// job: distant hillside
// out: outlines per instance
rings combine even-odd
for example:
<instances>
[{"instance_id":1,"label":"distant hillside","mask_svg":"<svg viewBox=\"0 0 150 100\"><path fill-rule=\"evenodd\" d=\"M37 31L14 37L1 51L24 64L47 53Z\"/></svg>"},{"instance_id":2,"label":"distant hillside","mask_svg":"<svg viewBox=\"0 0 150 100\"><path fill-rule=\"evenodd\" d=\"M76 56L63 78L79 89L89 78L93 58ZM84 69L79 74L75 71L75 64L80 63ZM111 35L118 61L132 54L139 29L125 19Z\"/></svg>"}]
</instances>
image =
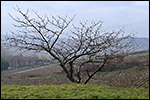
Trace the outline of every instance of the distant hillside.
<instances>
[{"instance_id":1,"label":"distant hillside","mask_svg":"<svg viewBox=\"0 0 150 100\"><path fill-rule=\"evenodd\" d=\"M135 50L138 51L149 50L149 38L137 37L136 38L135 36L134 41L137 45L140 45L139 49ZM12 51L14 55L17 55L17 52L16 49L12 48L9 48L10 51ZM23 54L25 55L31 55L31 52L27 52L25 53ZM47 55L47 53L41 52L39 53L38 54L36 53L38 55L44 54ZM129 41L134 37L130 37L130 38L124 41L124 42ZM61 38L58 40L66 40L66 38ZM1 38L3 39L5 37L2 36ZM20 54L20 53L19 52L19 54ZM33 54L34 54L34 53L33 52ZM13 51L14 51L14 52L13 52ZM16 52L15 52L15 51L16 51Z\"/></svg>"},{"instance_id":2,"label":"distant hillside","mask_svg":"<svg viewBox=\"0 0 150 100\"><path fill-rule=\"evenodd\" d=\"M140 45L141 43L141 47L136 51L146 50L149 50L149 38L135 38L135 43Z\"/></svg>"},{"instance_id":3,"label":"distant hillside","mask_svg":"<svg viewBox=\"0 0 150 100\"><path fill-rule=\"evenodd\" d=\"M144 38L140 37L136 38L138 37L131 37L127 39L122 42L125 43L132 40L133 38L134 40L134 44L135 44L139 46L139 48L134 51L138 51L149 50L149 38Z\"/></svg>"}]
</instances>

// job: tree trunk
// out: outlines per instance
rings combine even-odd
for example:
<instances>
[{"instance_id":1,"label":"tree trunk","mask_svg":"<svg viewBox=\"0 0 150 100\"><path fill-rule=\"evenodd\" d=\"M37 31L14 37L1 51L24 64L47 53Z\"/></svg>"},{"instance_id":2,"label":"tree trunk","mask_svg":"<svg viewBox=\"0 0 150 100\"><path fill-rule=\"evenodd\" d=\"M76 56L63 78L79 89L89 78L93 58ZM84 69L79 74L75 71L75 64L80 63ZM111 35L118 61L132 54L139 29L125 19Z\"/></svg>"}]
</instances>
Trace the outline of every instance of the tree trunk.
<instances>
[{"instance_id":1,"label":"tree trunk","mask_svg":"<svg viewBox=\"0 0 150 100\"><path fill-rule=\"evenodd\" d=\"M65 66L66 65L61 64L60 65L63 69L66 74L67 78L72 82L75 83L79 83L72 77L71 73L69 73Z\"/></svg>"},{"instance_id":2,"label":"tree trunk","mask_svg":"<svg viewBox=\"0 0 150 100\"><path fill-rule=\"evenodd\" d=\"M93 74L89 75L89 72L88 75L89 76L88 79L83 83L86 84L87 84L92 77L99 71L103 68L107 61L107 57L104 61L105 62L101 65L102 66L98 68Z\"/></svg>"}]
</instances>

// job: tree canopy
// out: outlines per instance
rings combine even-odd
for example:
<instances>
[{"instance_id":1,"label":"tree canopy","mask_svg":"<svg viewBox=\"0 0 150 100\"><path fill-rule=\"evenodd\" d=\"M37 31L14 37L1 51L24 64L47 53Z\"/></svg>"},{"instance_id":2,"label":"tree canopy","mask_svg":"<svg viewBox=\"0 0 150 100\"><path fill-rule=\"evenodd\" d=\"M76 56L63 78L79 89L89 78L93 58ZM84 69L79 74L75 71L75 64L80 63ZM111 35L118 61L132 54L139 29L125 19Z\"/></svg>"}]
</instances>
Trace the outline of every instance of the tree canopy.
<instances>
[{"instance_id":1,"label":"tree canopy","mask_svg":"<svg viewBox=\"0 0 150 100\"><path fill-rule=\"evenodd\" d=\"M66 74L67 78L72 82L81 83L81 82L87 84L90 79L106 65L107 65L109 61L117 58L124 57L124 54L131 51L135 48L134 44L132 40L126 42L122 42L125 40L134 35L134 34L130 33L125 35L125 33L124 29L121 29L117 31L111 31L107 32L102 30L103 21L91 22L79 22L79 25L70 24L72 23L75 16L71 18L58 16L53 16L49 17L46 15L42 16L35 11L33 9L33 13L37 16L32 18L29 15L29 9L25 12L24 12L18 7L14 9L22 16L15 18L13 15L9 14L12 19L17 23L12 25L18 29L16 32L10 32L13 34L9 36L7 36L6 40L9 46L13 47L17 47L19 49L24 49L30 51L32 50L37 52L44 51L48 53L52 58L56 60L60 63L60 67L63 69ZM86 64L89 64L89 67L96 67L95 71L91 73L87 67L86 71L87 77L83 79L82 73L81 75L83 69ZM69 24L72 28L69 33L62 38L61 35L66 34L65 31L69 26Z\"/></svg>"}]
</instances>

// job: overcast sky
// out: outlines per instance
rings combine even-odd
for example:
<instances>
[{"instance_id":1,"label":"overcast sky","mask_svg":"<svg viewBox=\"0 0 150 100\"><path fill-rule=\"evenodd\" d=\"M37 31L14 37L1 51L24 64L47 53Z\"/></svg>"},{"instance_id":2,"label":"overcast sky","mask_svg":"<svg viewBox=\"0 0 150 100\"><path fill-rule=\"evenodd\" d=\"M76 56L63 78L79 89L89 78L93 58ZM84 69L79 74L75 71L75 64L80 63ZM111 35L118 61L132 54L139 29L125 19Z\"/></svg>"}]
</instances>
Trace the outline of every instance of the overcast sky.
<instances>
[{"instance_id":1,"label":"overcast sky","mask_svg":"<svg viewBox=\"0 0 150 100\"><path fill-rule=\"evenodd\" d=\"M1 1L1 34L9 33L10 31L14 31L15 29L12 24L15 22L9 17L8 12L15 16L19 17L16 11L12 8L17 6L18 5L23 11L26 11L28 7L30 9L29 16L31 12L32 14L32 10L34 10L43 15L45 14L50 15L58 15L63 16L67 15L68 17L72 17L76 13L76 17L73 23L76 23L80 21L87 21L85 20L92 21L96 21L100 20L104 21L103 27L108 30L113 29L118 29L124 26L127 33L128 32L134 31L132 32L137 33L137 37L149 37L149 1Z\"/></svg>"}]
</instances>

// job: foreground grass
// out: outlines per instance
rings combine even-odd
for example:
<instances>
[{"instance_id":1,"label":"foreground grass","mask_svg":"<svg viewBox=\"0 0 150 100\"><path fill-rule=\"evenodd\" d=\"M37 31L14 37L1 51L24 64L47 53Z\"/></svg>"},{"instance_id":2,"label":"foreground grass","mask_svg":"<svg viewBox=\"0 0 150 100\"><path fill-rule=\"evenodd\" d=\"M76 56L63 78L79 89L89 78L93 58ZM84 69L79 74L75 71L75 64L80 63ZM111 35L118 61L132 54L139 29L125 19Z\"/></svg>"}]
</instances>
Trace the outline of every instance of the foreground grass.
<instances>
[{"instance_id":1,"label":"foreground grass","mask_svg":"<svg viewBox=\"0 0 150 100\"><path fill-rule=\"evenodd\" d=\"M52 99L57 98L64 99L62 98L73 99L149 99L149 88L141 88L137 89L133 88L126 88L108 87L100 86L97 84L89 84L85 85L81 84L66 84L64 85L49 85L31 86L1 86L1 98L4 99Z\"/></svg>"}]
</instances>

